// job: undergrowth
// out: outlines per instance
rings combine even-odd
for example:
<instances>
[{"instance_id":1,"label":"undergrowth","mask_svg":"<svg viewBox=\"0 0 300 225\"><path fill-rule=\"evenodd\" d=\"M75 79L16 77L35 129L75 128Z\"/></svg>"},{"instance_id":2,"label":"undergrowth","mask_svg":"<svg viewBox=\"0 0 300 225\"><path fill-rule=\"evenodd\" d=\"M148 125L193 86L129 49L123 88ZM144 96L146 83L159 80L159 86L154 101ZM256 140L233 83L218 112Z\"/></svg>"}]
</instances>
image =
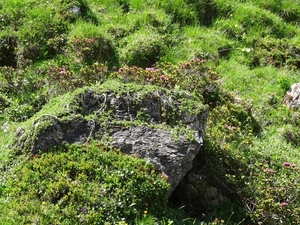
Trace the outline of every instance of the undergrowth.
<instances>
[{"instance_id":1,"label":"undergrowth","mask_svg":"<svg viewBox=\"0 0 300 225\"><path fill-rule=\"evenodd\" d=\"M299 186L297 182L299 175L299 111L282 106L282 99L289 86L299 80L299 27L300 9L298 1L256 0L233 1L217 0L195 1L191 0L153 1L120 0L116 1L77 0L31 1L12 0L0 2L0 169L3 174L0 178L0 222L4 224L49 223L57 224L64 223L86 224L108 222L114 224L289 224L297 224L299 213ZM108 150L94 143L86 146L65 146L58 150L23 161L11 152L12 139L20 133L19 125L35 116L51 99L85 86L103 83L111 78L127 83L148 84L192 92L211 108L207 123L206 134L198 166L210 176L212 185L219 188L228 199L227 204L196 214L186 214L190 209L179 210L166 204L166 200L163 196L166 186L161 180L159 175L141 161L124 156L114 150ZM118 178L121 173L128 177L128 183ZM111 168L116 176L105 173ZM107 159L107 164L98 163L103 159ZM117 168L112 167L113 158L116 163ZM137 179L131 179L130 170ZM86 156L86 164L80 158Z\"/></svg>"},{"instance_id":2,"label":"undergrowth","mask_svg":"<svg viewBox=\"0 0 300 225\"><path fill-rule=\"evenodd\" d=\"M2 189L2 194L7 195L9 215L11 223L26 224L31 223L50 224L87 224L100 223L115 224L119 221L132 221L144 211L157 217L162 215L167 202L167 193L169 186L159 174L155 171L153 166L140 159L123 155L116 150L110 149L97 143L93 143L83 146L72 145L60 147L46 154L36 155L32 158L19 163L7 177L7 181ZM2 214L1 219L8 216Z\"/></svg>"}]
</instances>

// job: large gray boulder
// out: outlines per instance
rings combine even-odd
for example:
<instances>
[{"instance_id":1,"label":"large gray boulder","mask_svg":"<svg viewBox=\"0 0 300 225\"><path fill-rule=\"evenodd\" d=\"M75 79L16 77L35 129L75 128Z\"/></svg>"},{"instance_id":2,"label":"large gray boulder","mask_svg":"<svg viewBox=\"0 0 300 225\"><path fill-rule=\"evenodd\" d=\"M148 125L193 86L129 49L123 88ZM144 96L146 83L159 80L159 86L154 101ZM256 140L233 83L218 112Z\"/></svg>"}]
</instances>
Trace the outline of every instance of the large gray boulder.
<instances>
[{"instance_id":1,"label":"large gray boulder","mask_svg":"<svg viewBox=\"0 0 300 225\"><path fill-rule=\"evenodd\" d=\"M33 155L48 151L59 146L64 142L69 143L85 143L93 139L100 140L106 144L118 148L125 153L146 159L149 163L153 163L171 185L171 193L192 167L193 160L199 151L203 141L203 137L208 113L207 107L203 105L199 99L188 92L180 91L170 91L159 87L117 83L114 80L100 86L81 89L73 94L64 96L50 104L49 108L54 110L50 113L42 110L31 122L28 128L19 128L16 135L18 140L15 145L16 149Z\"/></svg>"}]
</instances>

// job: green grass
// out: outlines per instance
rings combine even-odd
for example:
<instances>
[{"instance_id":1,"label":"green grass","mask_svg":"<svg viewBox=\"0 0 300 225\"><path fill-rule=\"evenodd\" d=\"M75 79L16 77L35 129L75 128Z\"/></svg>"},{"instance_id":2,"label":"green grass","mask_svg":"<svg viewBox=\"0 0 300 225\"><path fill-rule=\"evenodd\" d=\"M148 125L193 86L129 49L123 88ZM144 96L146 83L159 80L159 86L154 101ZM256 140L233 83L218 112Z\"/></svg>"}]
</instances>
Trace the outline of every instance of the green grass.
<instances>
[{"instance_id":1,"label":"green grass","mask_svg":"<svg viewBox=\"0 0 300 225\"><path fill-rule=\"evenodd\" d=\"M161 61L168 61L173 63L186 61L192 58L206 58L212 60L216 60L219 58L218 51L221 49L230 49L233 42L227 39L222 32L217 31L202 27L187 26L182 29L182 34L178 37L176 46L169 46L165 54L161 59Z\"/></svg>"},{"instance_id":2,"label":"green grass","mask_svg":"<svg viewBox=\"0 0 300 225\"><path fill-rule=\"evenodd\" d=\"M246 0L242 1L228 0L206 0L202 1L186 0L161 1L135 0L98 1L94 0L57 0L51 1L11 0L0 2L0 170L3 175L0 179L0 224L22 224L22 216L33 222L38 220L44 205L36 204L41 199L33 199L27 203L17 204L17 195L27 198L26 193L5 185L13 181L20 184L10 172L29 162L22 161L24 156L17 156L11 151L17 128L22 125L28 126L43 113L62 112L59 101L64 101L74 95L68 93L82 87L102 83L110 78L145 84L153 84L170 89L181 89L190 91L210 106L210 113L203 152L202 169L211 176L211 180L230 200L227 205L196 214L187 214L187 211L169 206L164 209L164 215L159 216L141 209L137 217L121 222L122 218L114 223L157 224L220 224L214 218L224 219L224 224L277 224L280 219L286 224L298 224L300 189L298 182L300 160L298 154L300 145L299 112L285 108L281 101L288 87L299 80L300 28L300 2L291 0ZM58 224L55 216L76 212L74 208L58 213L55 204L48 209L54 224ZM282 166L283 162L295 163L297 170ZM150 74L144 67L153 67L160 70ZM42 156L44 160L59 156L54 154ZM12 199L6 198L13 189L15 194ZM34 210L24 214L19 212L26 208ZM75 7L80 7L80 14L74 13ZM285 209L280 205L284 202L289 203ZM119 68L125 70L124 74L117 73ZM231 193L224 189L224 185L230 187ZM3 131L8 124L9 131Z\"/></svg>"}]
</instances>

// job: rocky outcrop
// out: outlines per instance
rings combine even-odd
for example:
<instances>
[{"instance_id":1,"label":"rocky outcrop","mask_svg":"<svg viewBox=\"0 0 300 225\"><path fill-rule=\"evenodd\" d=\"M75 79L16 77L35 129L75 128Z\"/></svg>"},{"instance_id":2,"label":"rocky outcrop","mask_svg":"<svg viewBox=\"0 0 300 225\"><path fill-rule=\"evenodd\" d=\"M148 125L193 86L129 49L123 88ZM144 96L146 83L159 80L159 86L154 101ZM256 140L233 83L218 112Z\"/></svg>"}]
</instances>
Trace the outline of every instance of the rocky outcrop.
<instances>
[{"instance_id":1,"label":"rocky outcrop","mask_svg":"<svg viewBox=\"0 0 300 225\"><path fill-rule=\"evenodd\" d=\"M200 148L200 143L193 141L188 141L183 135L179 135L175 141L172 135L172 131L151 128L142 126L143 127L133 127L127 130L116 131L111 137L113 138L112 144L113 146L121 149L121 151L127 154L134 155L145 159L149 162L153 163L158 171L162 171L166 175L171 187L170 193L172 192L188 171L192 169L192 164L193 160Z\"/></svg>"},{"instance_id":2,"label":"rocky outcrop","mask_svg":"<svg viewBox=\"0 0 300 225\"><path fill-rule=\"evenodd\" d=\"M164 174L171 185L170 194L192 167L193 160L199 151L202 142L208 112L206 107L194 96L189 93L181 91L169 91L159 87L128 84L112 82L92 88L86 88L79 91L61 101L54 101L56 105L51 107L58 110L52 114L40 112L33 120L30 127L18 129L17 135L18 139L15 148L30 154L36 154L40 152L46 152L63 143L85 143L92 139L96 139L118 148L123 152L143 158L154 164L157 170Z\"/></svg>"},{"instance_id":3,"label":"rocky outcrop","mask_svg":"<svg viewBox=\"0 0 300 225\"><path fill-rule=\"evenodd\" d=\"M290 108L295 108L299 109L300 107L300 83L296 83L292 85L291 86L287 92L286 93L282 101L282 103L286 105Z\"/></svg>"}]
</instances>

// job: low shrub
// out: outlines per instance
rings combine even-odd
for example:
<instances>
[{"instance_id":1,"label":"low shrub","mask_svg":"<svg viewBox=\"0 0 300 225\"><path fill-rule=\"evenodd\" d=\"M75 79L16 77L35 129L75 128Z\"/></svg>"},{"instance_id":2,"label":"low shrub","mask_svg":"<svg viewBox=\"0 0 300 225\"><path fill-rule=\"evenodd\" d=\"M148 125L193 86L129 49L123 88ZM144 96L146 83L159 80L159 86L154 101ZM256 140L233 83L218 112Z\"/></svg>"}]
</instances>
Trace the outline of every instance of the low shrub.
<instances>
[{"instance_id":1,"label":"low shrub","mask_svg":"<svg viewBox=\"0 0 300 225\"><path fill-rule=\"evenodd\" d=\"M47 41L48 55L53 57L57 55L62 54L66 51L67 41L67 39L66 34L59 34L59 35L52 37L54 38L49 38Z\"/></svg>"},{"instance_id":2,"label":"low shrub","mask_svg":"<svg viewBox=\"0 0 300 225\"><path fill-rule=\"evenodd\" d=\"M206 137L203 152L210 152L206 154L208 159L206 167L211 168L207 172L213 176L219 177L217 180L224 180L225 183L232 188L239 186L235 191L238 193L237 189L242 188L244 182L242 177L246 177L248 172L246 168L247 166L246 159L248 156L247 148L252 144L253 138L261 133L261 128L259 124L247 109L245 109L243 105L228 101L224 104L220 104L211 110L209 119L207 123ZM235 179L230 179L230 177L234 175ZM240 171L237 174L236 171Z\"/></svg>"},{"instance_id":3,"label":"low shrub","mask_svg":"<svg viewBox=\"0 0 300 225\"><path fill-rule=\"evenodd\" d=\"M102 224L106 223L111 224L115 224L119 221L127 221L132 222L137 216L141 215L146 211L150 214L156 216L161 216L165 209L167 201L167 193L169 185L160 174L155 171L153 164L147 164L144 160L123 155L117 150L108 148L96 142L91 144L64 146L46 154L36 155L32 158L21 163L14 168L12 173L6 179L4 193L7 197L8 202L7 206L13 213L18 224L36 223L43 224L95 224L93 223Z\"/></svg>"},{"instance_id":4,"label":"low shrub","mask_svg":"<svg viewBox=\"0 0 300 225\"><path fill-rule=\"evenodd\" d=\"M86 37L81 37L73 36L75 37L71 40L70 47L71 51L75 54L75 63L80 64L90 64L96 61L102 62L104 63L114 56L114 49L110 40L105 37L102 35L96 35L98 36Z\"/></svg>"},{"instance_id":5,"label":"low shrub","mask_svg":"<svg viewBox=\"0 0 300 225\"><path fill-rule=\"evenodd\" d=\"M299 169L297 165L289 162L282 162L282 166L279 167L267 162L264 163L258 162L252 165L252 177L256 178L248 181L248 191L251 192L251 198L245 199L245 204L252 221L258 224L298 224L300 216L300 206L297 200L300 196L300 191L298 183L299 175Z\"/></svg>"},{"instance_id":6,"label":"low shrub","mask_svg":"<svg viewBox=\"0 0 300 225\"><path fill-rule=\"evenodd\" d=\"M68 66L58 67L50 66L47 70L45 75L47 78L43 85L53 87L50 93L53 96L57 96L66 92L73 91L77 88L97 83L103 83L106 79L108 75L107 67L103 64L98 64L100 63L96 62L91 65L87 65L81 68L79 71L75 71Z\"/></svg>"},{"instance_id":7,"label":"low shrub","mask_svg":"<svg viewBox=\"0 0 300 225\"><path fill-rule=\"evenodd\" d=\"M300 47L290 42L286 39L264 38L260 38L253 41L254 50L252 54L252 65L256 67L261 66L267 66L271 65L277 67L282 67L287 66L294 69L300 69L300 61L298 56L300 53Z\"/></svg>"},{"instance_id":8,"label":"low shrub","mask_svg":"<svg viewBox=\"0 0 300 225\"><path fill-rule=\"evenodd\" d=\"M18 122L27 120L29 118L34 114L41 109L41 108L47 101L47 97L42 92L43 87L44 83L40 80L35 78L32 74L34 70L28 68L24 69L17 69L10 67L5 66L0 68L0 90L2 94L0 102L0 108L3 116L5 116L7 120ZM5 97L5 101L1 102L4 98Z\"/></svg>"},{"instance_id":9,"label":"low shrub","mask_svg":"<svg viewBox=\"0 0 300 225\"><path fill-rule=\"evenodd\" d=\"M5 67L0 67L0 78L1 82L0 91L3 93L7 94L7 96L12 97L20 96L28 94L28 98L30 95L34 93L41 88L41 85L37 82L39 81L30 78L32 70L31 72L29 69L16 69L12 67L4 66ZM24 102L26 102L26 99L24 99Z\"/></svg>"},{"instance_id":10,"label":"low shrub","mask_svg":"<svg viewBox=\"0 0 300 225\"><path fill-rule=\"evenodd\" d=\"M205 60L199 59L192 59L184 63L180 63L176 66L169 63L158 63L153 67L149 67L144 69L134 66L131 67L125 66L119 69L119 71L114 73L110 74L110 78L117 78L125 82L135 82L143 84L150 84L159 86L171 89L177 88L178 89L186 90L195 94L203 100L205 104L215 105L217 101L221 101L219 93L219 88L217 82L219 75L211 70L211 68L205 64Z\"/></svg>"}]
</instances>

